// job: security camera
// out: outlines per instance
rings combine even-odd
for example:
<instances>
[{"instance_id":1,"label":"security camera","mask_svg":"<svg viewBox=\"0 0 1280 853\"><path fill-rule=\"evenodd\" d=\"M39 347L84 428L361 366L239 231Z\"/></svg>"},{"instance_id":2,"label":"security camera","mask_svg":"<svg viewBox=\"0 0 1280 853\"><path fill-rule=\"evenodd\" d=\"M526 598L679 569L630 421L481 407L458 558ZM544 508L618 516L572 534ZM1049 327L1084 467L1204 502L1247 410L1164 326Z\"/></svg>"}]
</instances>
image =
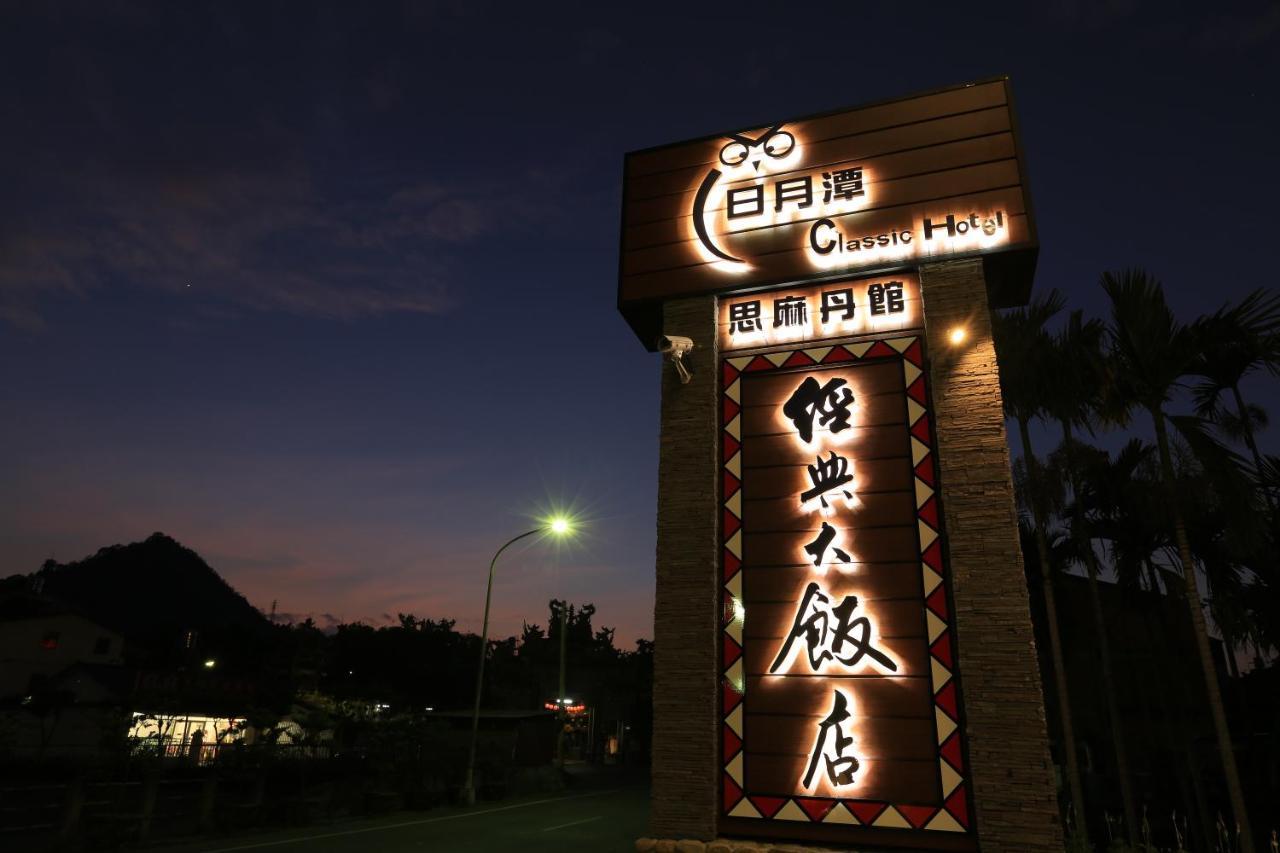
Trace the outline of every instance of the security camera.
<instances>
[{"instance_id":1,"label":"security camera","mask_svg":"<svg viewBox=\"0 0 1280 853\"><path fill-rule=\"evenodd\" d=\"M693 340L687 337L662 335L658 340L658 348L660 353L671 355L673 358L677 357L681 357L695 347Z\"/></svg>"},{"instance_id":2,"label":"security camera","mask_svg":"<svg viewBox=\"0 0 1280 853\"><path fill-rule=\"evenodd\" d=\"M660 353L669 356L682 384L687 384L693 376L684 362L684 358L695 346L693 340L687 337L671 335L661 335L658 340L658 349Z\"/></svg>"}]
</instances>

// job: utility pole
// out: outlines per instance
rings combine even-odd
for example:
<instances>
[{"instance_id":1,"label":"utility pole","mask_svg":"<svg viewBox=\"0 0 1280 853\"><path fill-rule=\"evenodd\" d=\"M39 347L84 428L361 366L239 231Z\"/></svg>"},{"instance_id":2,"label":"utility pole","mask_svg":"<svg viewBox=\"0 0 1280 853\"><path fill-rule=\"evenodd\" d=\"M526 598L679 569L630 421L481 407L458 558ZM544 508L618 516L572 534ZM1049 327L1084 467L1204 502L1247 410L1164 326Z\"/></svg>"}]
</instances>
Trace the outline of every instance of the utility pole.
<instances>
[{"instance_id":1,"label":"utility pole","mask_svg":"<svg viewBox=\"0 0 1280 853\"><path fill-rule=\"evenodd\" d=\"M562 603L560 618L559 650L560 654L559 667L559 684L557 700L558 711L557 718L558 731L557 738L557 761L562 770L565 764L564 749L564 730L567 715L565 711L566 679L566 654L568 601Z\"/></svg>"}]
</instances>

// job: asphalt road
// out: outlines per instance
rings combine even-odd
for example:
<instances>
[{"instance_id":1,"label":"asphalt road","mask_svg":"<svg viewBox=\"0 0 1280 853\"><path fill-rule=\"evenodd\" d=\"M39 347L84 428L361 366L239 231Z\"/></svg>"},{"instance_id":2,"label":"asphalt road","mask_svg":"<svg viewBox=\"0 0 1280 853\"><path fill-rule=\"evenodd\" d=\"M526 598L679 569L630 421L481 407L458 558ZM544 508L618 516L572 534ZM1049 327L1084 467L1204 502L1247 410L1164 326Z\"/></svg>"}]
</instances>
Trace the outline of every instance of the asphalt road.
<instances>
[{"instance_id":1,"label":"asphalt road","mask_svg":"<svg viewBox=\"0 0 1280 853\"><path fill-rule=\"evenodd\" d=\"M559 853L569 849L606 853L633 851L635 839L645 835L649 807L647 786L631 785L621 787L568 791L561 795L534 797L479 804L472 809L450 808L417 814L406 812L382 819L316 826L228 839L212 839L164 849L155 853L232 853L236 851L262 851L266 853L393 853L433 851L444 853Z\"/></svg>"}]
</instances>

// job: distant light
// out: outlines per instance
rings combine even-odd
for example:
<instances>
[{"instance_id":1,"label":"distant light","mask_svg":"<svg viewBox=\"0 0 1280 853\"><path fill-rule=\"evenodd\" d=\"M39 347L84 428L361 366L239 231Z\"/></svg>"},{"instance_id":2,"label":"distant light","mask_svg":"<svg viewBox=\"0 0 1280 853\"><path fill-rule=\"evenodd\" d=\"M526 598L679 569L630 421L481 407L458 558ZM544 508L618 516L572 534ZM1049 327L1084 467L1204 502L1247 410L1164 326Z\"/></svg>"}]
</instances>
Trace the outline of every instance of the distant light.
<instances>
[{"instance_id":1,"label":"distant light","mask_svg":"<svg viewBox=\"0 0 1280 853\"><path fill-rule=\"evenodd\" d=\"M964 327L958 326L952 328L948 336L950 344L954 346L961 344L967 339L967 331Z\"/></svg>"},{"instance_id":2,"label":"distant light","mask_svg":"<svg viewBox=\"0 0 1280 853\"><path fill-rule=\"evenodd\" d=\"M216 665L216 659L206 659L203 664L206 669L213 669Z\"/></svg>"},{"instance_id":3,"label":"distant light","mask_svg":"<svg viewBox=\"0 0 1280 853\"><path fill-rule=\"evenodd\" d=\"M549 526L550 531L554 534L560 536L567 534L572 531L572 524L568 518L562 516L551 519Z\"/></svg>"},{"instance_id":4,"label":"distant light","mask_svg":"<svg viewBox=\"0 0 1280 853\"><path fill-rule=\"evenodd\" d=\"M434 707L426 707L423 709L427 712L432 712L434 711Z\"/></svg>"}]
</instances>

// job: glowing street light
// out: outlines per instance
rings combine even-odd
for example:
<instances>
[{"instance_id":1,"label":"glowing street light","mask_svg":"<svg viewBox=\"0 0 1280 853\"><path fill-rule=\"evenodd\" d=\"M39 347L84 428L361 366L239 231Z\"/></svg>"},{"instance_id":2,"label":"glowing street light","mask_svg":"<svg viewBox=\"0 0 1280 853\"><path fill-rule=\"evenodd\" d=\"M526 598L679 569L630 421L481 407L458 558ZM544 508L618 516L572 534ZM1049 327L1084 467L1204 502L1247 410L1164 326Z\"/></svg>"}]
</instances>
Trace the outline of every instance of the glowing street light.
<instances>
[{"instance_id":1,"label":"glowing street light","mask_svg":"<svg viewBox=\"0 0 1280 853\"><path fill-rule=\"evenodd\" d=\"M484 669L487 647L487 637L494 569L499 556L511 545L520 540L538 533L550 534L561 539L573 533L573 522L568 516L558 515L544 520L542 524L513 538L500 547L491 561L489 568L476 685L468 760L462 793L464 804L471 805L475 803L474 773Z\"/></svg>"}]
</instances>

